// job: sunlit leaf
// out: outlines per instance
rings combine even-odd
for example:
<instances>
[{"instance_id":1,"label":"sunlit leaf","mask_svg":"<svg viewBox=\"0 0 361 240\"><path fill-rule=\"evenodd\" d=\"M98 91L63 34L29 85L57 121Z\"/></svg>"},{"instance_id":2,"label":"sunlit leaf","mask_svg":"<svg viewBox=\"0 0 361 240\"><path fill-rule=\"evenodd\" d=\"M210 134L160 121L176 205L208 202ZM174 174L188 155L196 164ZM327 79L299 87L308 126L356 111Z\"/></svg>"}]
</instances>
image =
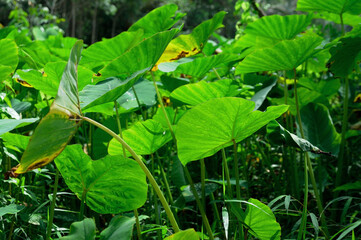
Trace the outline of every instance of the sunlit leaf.
<instances>
[{"instance_id":1,"label":"sunlit leaf","mask_svg":"<svg viewBox=\"0 0 361 240\"><path fill-rule=\"evenodd\" d=\"M13 40L9 39L2 39L0 42L1 55L0 62L0 80L1 82L10 77L11 75L15 70L18 64L18 48L16 44Z\"/></svg>"},{"instance_id":2,"label":"sunlit leaf","mask_svg":"<svg viewBox=\"0 0 361 240\"><path fill-rule=\"evenodd\" d=\"M200 239L197 233L194 229L186 229L188 230L181 231L166 238L163 240L198 240Z\"/></svg>"},{"instance_id":3,"label":"sunlit leaf","mask_svg":"<svg viewBox=\"0 0 361 240\"><path fill-rule=\"evenodd\" d=\"M31 118L27 119L0 119L0 135L1 135L12 130L16 128L25 126L33 123L39 120L39 118Z\"/></svg>"},{"instance_id":4,"label":"sunlit leaf","mask_svg":"<svg viewBox=\"0 0 361 240\"><path fill-rule=\"evenodd\" d=\"M251 101L240 98L217 98L198 105L185 113L179 121L175 132L178 146L178 154L179 158L184 165L191 161L198 160L212 155L221 149L231 145L235 142L239 142L252 134L268 123L268 122L277 118L289 108L285 105L277 106L272 106L268 108L266 112L254 111L255 103Z\"/></svg>"},{"instance_id":5,"label":"sunlit leaf","mask_svg":"<svg viewBox=\"0 0 361 240\"><path fill-rule=\"evenodd\" d=\"M286 40L282 41L270 48L265 48L257 50L250 54L238 65L236 70L236 74L245 73L257 72L264 71L268 71L291 70L297 67L310 57L317 53L318 50L314 49L319 46L322 41L322 38L314 35L307 35L291 40Z\"/></svg>"},{"instance_id":6,"label":"sunlit leaf","mask_svg":"<svg viewBox=\"0 0 361 240\"><path fill-rule=\"evenodd\" d=\"M180 59L180 58L192 56L199 53L212 33L219 28L223 27L222 22L224 17L226 13L222 11L216 14L212 19L205 21L193 29L192 33L187 35L181 35L171 41L167 47L157 63L157 65L164 62L169 62Z\"/></svg>"},{"instance_id":7,"label":"sunlit leaf","mask_svg":"<svg viewBox=\"0 0 361 240\"><path fill-rule=\"evenodd\" d=\"M116 156L108 156L96 161L91 160L91 158L83 152L81 145L69 145L55 161L56 164L70 190L72 190L80 200L84 191L86 195L85 201L88 206L95 211L103 214L110 213L114 214L135 209L140 207L145 203L147 196L147 185L144 172L134 160L125 158L120 155Z\"/></svg>"},{"instance_id":8,"label":"sunlit leaf","mask_svg":"<svg viewBox=\"0 0 361 240\"><path fill-rule=\"evenodd\" d=\"M15 214L19 212L25 208L25 206L21 205L14 204L10 204L6 206L0 208L0 217L2 217L7 214Z\"/></svg>"},{"instance_id":9,"label":"sunlit leaf","mask_svg":"<svg viewBox=\"0 0 361 240\"><path fill-rule=\"evenodd\" d=\"M170 97L177 100L190 105L196 105L207 101L214 98L226 97L230 97L238 95L238 85L235 85L230 79L218 80L220 81L211 82L201 81L197 83L184 85L178 88L171 93Z\"/></svg>"},{"instance_id":10,"label":"sunlit leaf","mask_svg":"<svg viewBox=\"0 0 361 240\"><path fill-rule=\"evenodd\" d=\"M176 13L178 6L174 4L168 4L163 6L162 6L153 10L133 24L128 30L130 32L137 31L141 28L143 30L145 35L147 36L163 31L167 30L173 26L176 22L186 14Z\"/></svg>"},{"instance_id":11,"label":"sunlit leaf","mask_svg":"<svg viewBox=\"0 0 361 240\"><path fill-rule=\"evenodd\" d=\"M297 10L300 11L305 11L309 12L318 11L325 11L333 13L340 15L346 12L351 14L358 15L361 13L361 2L358 0L330 0L326 1L322 0L298 0L297 3Z\"/></svg>"},{"instance_id":12,"label":"sunlit leaf","mask_svg":"<svg viewBox=\"0 0 361 240\"><path fill-rule=\"evenodd\" d=\"M161 124L151 119L142 122L138 122L128 129L122 132L123 138L132 148L137 154L142 155L148 155L152 154L165 144L171 140L172 138L169 131L164 129ZM109 144L108 151L110 155L118 155L123 153L122 146L119 142L114 139L112 139Z\"/></svg>"}]
</instances>

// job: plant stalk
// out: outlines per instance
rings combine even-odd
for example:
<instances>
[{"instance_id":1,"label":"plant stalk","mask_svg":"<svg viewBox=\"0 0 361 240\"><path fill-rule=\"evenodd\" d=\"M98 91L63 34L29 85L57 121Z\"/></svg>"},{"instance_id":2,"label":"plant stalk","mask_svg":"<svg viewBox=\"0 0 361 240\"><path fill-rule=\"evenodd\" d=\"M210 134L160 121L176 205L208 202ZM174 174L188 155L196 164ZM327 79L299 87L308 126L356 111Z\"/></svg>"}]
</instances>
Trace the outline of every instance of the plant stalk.
<instances>
[{"instance_id":1,"label":"plant stalk","mask_svg":"<svg viewBox=\"0 0 361 240\"><path fill-rule=\"evenodd\" d=\"M80 210L79 215L79 221L82 221L84 217L84 214L85 200L87 192L88 191L84 189L82 193L81 202Z\"/></svg>"},{"instance_id":2,"label":"plant stalk","mask_svg":"<svg viewBox=\"0 0 361 240\"><path fill-rule=\"evenodd\" d=\"M57 191L59 178L59 171L56 167L56 172L54 186L52 198L52 200L49 211L49 219L47 227L47 231L46 238L48 240L50 239L52 228L54 216L54 212L56 200Z\"/></svg>"},{"instance_id":3,"label":"plant stalk","mask_svg":"<svg viewBox=\"0 0 361 240\"><path fill-rule=\"evenodd\" d=\"M234 172L236 180L236 196L238 200L241 200L240 187L239 169L238 162L237 149L237 145L234 139L232 139L233 143L234 151ZM244 178L247 179L246 172L245 170L244 173ZM244 170L246 166L243 166Z\"/></svg>"},{"instance_id":4,"label":"plant stalk","mask_svg":"<svg viewBox=\"0 0 361 240\"><path fill-rule=\"evenodd\" d=\"M176 233L180 231L180 230L172 212L165 198L156 181L153 176L150 172L149 170L140 158L128 144L119 136L108 128L101 124L89 118L85 117L80 117L84 120L92 124L106 132L114 138L124 146L127 151L129 151L135 160L140 166L147 177L149 181L153 187L170 221L173 228Z\"/></svg>"}]
</instances>

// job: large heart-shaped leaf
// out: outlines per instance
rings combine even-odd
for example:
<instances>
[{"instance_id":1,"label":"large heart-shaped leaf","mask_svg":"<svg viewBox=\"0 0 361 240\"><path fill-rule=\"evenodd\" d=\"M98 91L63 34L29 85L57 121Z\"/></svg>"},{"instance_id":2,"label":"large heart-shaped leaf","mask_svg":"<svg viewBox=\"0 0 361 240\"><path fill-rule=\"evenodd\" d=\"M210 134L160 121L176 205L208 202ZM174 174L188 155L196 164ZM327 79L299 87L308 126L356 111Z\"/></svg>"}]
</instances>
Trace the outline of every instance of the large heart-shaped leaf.
<instances>
[{"instance_id":1,"label":"large heart-shaped leaf","mask_svg":"<svg viewBox=\"0 0 361 240\"><path fill-rule=\"evenodd\" d=\"M301 109L302 122L305 138L309 141L314 145L327 152L331 152L333 155L337 156L339 151L339 147L341 140L341 136L337 132L333 123L327 107L321 104L311 103Z\"/></svg>"},{"instance_id":2,"label":"large heart-shaped leaf","mask_svg":"<svg viewBox=\"0 0 361 240\"><path fill-rule=\"evenodd\" d=\"M354 71L359 71L359 65L358 65L361 60L361 37L350 37L341 39L339 43L335 46L330 49L331 57L329 61L328 66L330 70L335 76L340 77L346 77Z\"/></svg>"},{"instance_id":3,"label":"large heart-shaped leaf","mask_svg":"<svg viewBox=\"0 0 361 240\"><path fill-rule=\"evenodd\" d=\"M171 41L165 50L163 54L157 63L157 65L164 62L169 62L177 60L181 58L186 57L192 56L199 53L202 49L210 36L216 29L223 27L222 22L224 17L226 13L222 11L216 14L212 19L205 21L193 29L192 33L187 35L181 35Z\"/></svg>"},{"instance_id":4,"label":"large heart-shaped leaf","mask_svg":"<svg viewBox=\"0 0 361 240\"><path fill-rule=\"evenodd\" d=\"M279 224L278 224L274 215L270 208L266 205L255 199L250 198L247 202L247 208L244 214L239 214L239 206L232 202L239 202L237 201L232 201L231 206L232 211L235 212L236 217L250 230L249 232L258 239L263 240L276 240L281 239L281 228Z\"/></svg>"},{"instance_id":5,"label":"large heart-shaped leaf","mask_svg":"<svg viewBox=\"0 0 361 240\"><path fill-rule=\"evenodd\" d=\"M103 240L127 240L131 239L132 235L133 227L135 223L135 218L133 217L131 218L123 216L117 216L113 217L107 228L102 231L100 235L100 239Z\"/></svg>"},{"instance_id":6,"label":"large heart-shaped leaf","mask_svg":"<svg viewBox=\"0 0 361 240\"><path fill-rule=\"evenodd\" d=\"M83 64L92 69L98 70L104 66L120 56L143 40L143 32L141 29L140 31L128 32L123 32L116 36L112 38L108 39L104 39L91 45L86 49L84 50L82 58L79 64Z\"/></svg>"},{"instance_id":7,"label":"large heart-shaped leaf","mask_svg":"<svg viewBox=\"0 0 361 240\"><path fill-rule=\"evenodd\" d=\"M18 48L14 40L8 39L3 39L1 40L0 41L0 46L2 58L1 56L0 61L0 80L1 82L10 77L10 76L15 70L18 64L19 59L18 56Z\"/></svg>"},{"instance_id":8,"label":"large heart-shaped leaf","mask_svg":"<svg viewBox=\"0 0 361 240\"><path fill-rule=\"evenodd\" d=\"M136 72L131 76L125 80L121 80L117 78L111 78L105 81L103 81L96 85L89 85L84 88L79 94L81 108L85 110L86 109L91 107L109 102L112 102L116 100L131 88L138 79L146 72L151 69L149 68Z\"/></svg>"},{"instance_id":9,"label":"large heart-shaped leaf","mask_svg":"<svg viewBox=\"0 0 361 240\"><path fill-rule=\"evenodd\" d=\"M77 129L78 124L75 120L80 113L80 109L77 85L77 67L80 57L82 46L82 41L77 41L71 52L69 60L63 74L59 87L58 93L51 107L49 112L41 121L35 130L25 151L21 159L20 164L15 172L17 174L21 174L33 169L41 167L49 163L60 154L75 133Z\"/></svg>"},{"instance_id":10,"label":"large heart-shaped leaf","mask_svg":"<svg viewBox=\"0 0 361 240\"><path fill-rule=\"evenodd\" d=\"M185 166L188 162L211 156L219 150L233 144L233 142L239 142L252 134L272 120L277 118L289 108L285 105L269 107L266 112L254 111L255 103L251 101L240 98L217 98L198 105L185 113L179 121L175 132L178 146L178 157Z\"/></svg>"},{"instance_id":11,"label":"large heart-shaped leaf","mask_svg":"<svg viewBox=\"0 0 361 240\"><path fill-rule=\"evenodd\" d=\"M285 40L280 42L272 47L268 48L259 49L250 54L238 65L236 70L236 74L266 71L291 70L297 67L301 64L306 60L319 51L314 49L319 46L322 41L322 38L314 35L307 35L291 40Z\"/></svg>"},{"instance_id":12,"label":"large heart-shaped leaf","mask_svg":"<svg viewBox=\"0 0 361 240\"><path fill-rule=\"evenodd\" d=\"M194 229L186 229L188 230L181 231L166 238L163 240L199 240L199 237L197 233Z\"/></svg>"},{"instance_id":13,"label":"large heart-shaped leaf","mask_svg":"<svg viewBox=\"0 0 361 240\"><path fill-rule=\"evenodd\" d=\"M98 75L103 79L110 77L122 75L128 76L140 70L153 67L158 60L161 56L169 43L178 32L178 29L171 29L173 30L156 33L151 37L144 40L126 52L122 55L112 61L99 71Z\"/></svg>"},{"instance_id":14,"label":"large heart-shaped leaf","mask_svg":"<svg viewBox=\"0 0 361 240\"><path fill-rule=\"evenodd\" d=\"M161 124L154 120L150 119L143 122L138 122L128 129L123 132L123 138L132 148L137 154L142 155L149 155L155 152L161 147L172 139L171 135L169 131L164 129ZM122 146L119 142L114 139L109 142L108 153L112 155L118 155L122 153ZM127 152L129 156L131 154Z\"/></svg>"},{"instance_id":15,"label":"large heart-shaped leaf","mask_svg":"<svg viewBox=\"0 0 361 240\"><path fill-rule=\"evenodd\" d=\"M221 80L214 82L209 83L205 81L201 81L197 83L192 84L188 84L180 87L173 91L170 96L172 98L190 105L196 105L207 101L214 98L227 97L232 97L238 95L238 85L232 84L232 80L228 79L223 79L225 80Z\"/></svg>"},{"instance_id":16,"label":"large heart-shaped leaf","mask_svg":"<svg viewBox=\"0 0 361 240\"><path fill-rule=\"evenodd\" d=\"M56 164L70 190L74 192L80 200L84 191L86 195L85 201L88 206L95 211L102 214L111 213L113 214L121 212L128 211L141 207L145 202L147 197L147 185L144 172L134 160L125 158L120 155L116 156L108 156L96 161L91 160L91 158L83 152L81 145L69 145L55 161Z\"/></svg>"},{"instance_id":17,"label":"large heart-shaped leaf","mask_svg":"<svg viewBox=\"0 0 361 240\"><path fill-rule=\"evenodd\" d=\"M77 222L72 223L70 227L69 235L60 238L60 240L91 240L95 239L96 233L96 226L94 220L90 218L85 218L84 220Z\"/></svg>"},{"instance_id":18,"label":"large heart-shaped leaf","mask_svg":"<svg viewBox=\"0 0 361 240\"><path fill-rule=\"evenodd\" d=\"M355 15L359 15L361 12L361 2L358 0L330 0L326 1L322 0L298 0L297 5L297 10L300 11L306 11L310 12L317 11L325 11L337 14L339 15L345 13L345 12L350 13Z\"/></svg>"},{"instance_id":19,"label":"large heart-shaped leaf","mask_svg":"<svg viewBox=\"0 0 361 240\"><path fill-rule=\"evenodd\" d=\"M173 26L176 22L186 14L179 13L175 14L178 9L178 6L174 4L168 4L161 7L155 9L150 12L145 16L133 24L128 30L129 32L136 31L140 29L144 31L145 35L147 36L163 31L167 30Z\"/></svg>"}]
</instances>

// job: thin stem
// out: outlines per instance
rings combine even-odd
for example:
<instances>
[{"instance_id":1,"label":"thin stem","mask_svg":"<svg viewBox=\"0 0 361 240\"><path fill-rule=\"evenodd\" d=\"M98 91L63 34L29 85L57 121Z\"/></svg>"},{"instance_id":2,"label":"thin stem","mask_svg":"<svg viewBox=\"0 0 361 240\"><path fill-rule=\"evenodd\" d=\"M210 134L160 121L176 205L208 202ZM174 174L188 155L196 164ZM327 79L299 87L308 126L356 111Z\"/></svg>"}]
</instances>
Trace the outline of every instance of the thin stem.
<instances>
[{"instance_id":1,"label":"thin stem","mask_svg":"<svg viewBox=\"0 0 361 240\"><path fill-rule=\"evenodd\" d=\"M221 151L222 153L222 158L223 164L225 171L227 183L227 189L228 195L231 199L233 197L233 193L231 184L229 170L227 162L224 148L223 147Z\"/></svg>"},{"instance_id":2,"label":"thin stem","mask_svg":"<svg viewBox=\"0 0 361 240\"><path fill-rule=\"evenodd\" d=\"M135 209L134 211L135 221L136 219L136 224L137 234L138 240L141 240L142 239L141 235L141 231L139 219L139 215L137 209Z\"/></svg>"},{"instance_id":3,"label":"thin stem","mask_svg":"<svg viewBox=\"0 0 361 240\"><path fill-rule=\"evenodd\" d=\"M169 129L171 133L173 139L175 142L175 135L171 124L168 116L165 110L165 108L163 102L162 97L160 93L157 85L155 79L153 72L151 72L151 74L153 82L155 88L159 103L163 112L165 118Z\"/></svg>"},{"instance_id":4,"label":"thin stem","mask_svg":"<svg viewBox=\"0 0 361 240\"><path fill-rule=\"evenodd\" d=\"M52 198L52 200L49 211L49 218L48 222L47 229L46 239L49 240L51 235L52 228L54 215L54 211L56 200L57 191L59 178L59 171L57 168L56 171L54 186Z\"/></svg>"},{"instance_id":5,"label":"thin stem","mask_svg":"<svg viewBox=\"0 0 361 240\"><path fill-rule=\"evenodd\" d=\"M203 158L200 160L201 170L201 191L202 193L201 197L203 206L205 206L205 200L206 196L205 191L205 176L206 172L204 159Z\"/></svg>"},{"instance_id":6,"label":"thin stem","mask_svg":"<svg viewBox=\"0 0 361 240\"><path fill-rule=\"evenodd\" d=\"M201 213L202 219L210 240L214 240L213 232L212 231L207 217L203 206L200 200L192 179L188 170L185 165L184 169L185 173L185 174L190 185L191 190L194 196Z\"/></svg>"},{"instance_id":7,"label":"thin stem","mask_svg":"<svg viewBox=\"0 0 361 240\"><path fill-rule=\"evenodd\" d=\"M84 216L85 199L86 197L87 191L85 188L82 193L81 202L80 210L79 215L79 221L83 220Z\"/></svg>"},{"instance_id":8,"label":"thin stem","mask_svg":"<svg viewBox=\"0 0 361 240\"><path fill-rule=\"evenodd\" d=\"M340 16L341 28L341 33L343 37L345 35L345 31L344 24L343 14L341 12Z\"/></svg>"},{"instance_id":9,"label":"thin stem","mask_svg":"<svg viewBox=\"0 0 361 240\"><path fill-rule=\"evenodd\" d=\"M159 227L160 225L160 215L158 206L157 197L157 196L152 193L153 197L153 201L155 213L156 223ZM151 154L151 171L154 176L154 164L155 166L154 154ZM162 237L161 229L158 229L157 232L158 239L161 239Z\"/></svg>"},{"instance_id":10,"label":"thin stem","mask_svg":"<svg viewBox=\"0 0 361 240\"><path fill-rule=\"evenodd\" d=\"M180 230L172 212L165 198L156 181L153 176L150 172L149 170L140 158L128 144L120 137L115 133L108 128L97 122L93 120L86 117L80 117L84 120L98 127L109 134L110 135L123 145L127 151L129 151L135 160L140 166L147 177L149 181L153 187L168 217L175 232L179 232Z\"/></svg>"},{"instance_id":11,"label":"thin stem","mask_svg":"<svg viewBox=\"0 0 361 240\"><path fill-rule=\"evenodd\" d=\"M233 143L234 151L234 172L236 180L236 196L239 201L241 199L240 188L239 168L238 162L237 151L237 145L234 139L232 139ZM244 174L244 178L247 179L246 172L244 171L243 174ZM245 169L246 166L243 166L244 170Z\"/></svg>"},{"instance_id":12,"label":"thin stem","mask_svg":"<svg viewBox=\"0 0 361 240\"><path fill-rule=\"evenodd\" d=\"M161 174L165 185L167 196L168 194L169 201L172 206L173 204L173 199L170 188L166 175L164 171L164 169L160 159L157 152L156 151L157 156L158 164L160 168Z\"/></svg>"},{"instance_id":13,"label":"thin stem","mask_svg":"<svg viewBox=\"0 0 361 240\"><path fill-rule=\"evenodd\" d=\"M304 184L305 184L303 208L301 226L300 224L300 229L298 235L297 240L305 239L306 229L307 217L308 209L307 211L308 199L308 177L307 166L307 162L305 158L304 165Z\"/></svg>"},{"instance_id":14,"label":"thin stem","mask_svg":"<svg viewBox=\"0 0 361 240\"><path fill-rule=\"evenodd\" d=\"M145 119L146 121L146 117L144 112L140 103L140 101L138 97L135 89L133 85L132 88L132 89L138 105L142 115L144 121Z\"/></svg>"},{"instance_id":15,"label":"thin stem","mask_svg":"<svg viewBox=\"0 0 361 240\"><path fill-rule=\"evenodd\" d=\"M306 160L308 170L316 199L317 207L320 215L321 223L323 229L325 234L326 239L329 239L328 228L327 230L327 225L323 212L324 211L321 200L319 190L317 186L311 161L309 157L308 153L305 153L305 162ZM304 131L303 130L300 112L298 99L297 90L297 85L296 78L297 76L296 69L294 69L294 75L295 73L294 80L295 101L296 104L297 118L298 123L301 136L301 137L305 139ZM305 186L306 189L309 186Z\"/></svg>"}]
</instances>

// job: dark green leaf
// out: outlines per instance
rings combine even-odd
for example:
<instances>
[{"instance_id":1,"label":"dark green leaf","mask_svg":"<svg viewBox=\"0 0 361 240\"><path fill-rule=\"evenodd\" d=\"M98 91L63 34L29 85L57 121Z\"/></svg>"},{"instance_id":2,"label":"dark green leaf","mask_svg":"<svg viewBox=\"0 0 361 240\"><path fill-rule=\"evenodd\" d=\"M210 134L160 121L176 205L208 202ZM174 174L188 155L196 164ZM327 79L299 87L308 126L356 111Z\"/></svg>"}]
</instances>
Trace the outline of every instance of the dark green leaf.
<instances>
[{"instance_id":1,"label":"dark green leaf","mask_svg":"<svg viewBox=\"0 0 361 240\"><path fill-rule=\"evenodd\" d=\"M91 240L95 239L96 233L96 228L94 220L89 218L85 218L83 221L77 222L72 223L70 227L70 231L68 236L62 237L61 236L60 240Z\"/></svg>"},{"instance_id":2,"label":"dark green leaf","mask_svg":"<svg viewBox=\"0 0 361 240\"><path fill-rule=\"evenodd\" d=\"M20 127L28 125L39 120L39 118L31 118L27 119L18 119L20 120L14 119L0 119L0 135L1 135L14 129Z\"/></svg>"},{"instance_id":3,"label":"dark green leaf","mask_svg":"<svg viewBox=\"0 0 361 240\"><path fill-rule=\"evenodd\" d=\"M108 227L101 232L100 237L101 240L127 240L131 239L132 235L133 227L135 223L135 218L133 217L131 218L123 216L115 216L117 217L113 217Z\"/></svg>"}]
</instances>

